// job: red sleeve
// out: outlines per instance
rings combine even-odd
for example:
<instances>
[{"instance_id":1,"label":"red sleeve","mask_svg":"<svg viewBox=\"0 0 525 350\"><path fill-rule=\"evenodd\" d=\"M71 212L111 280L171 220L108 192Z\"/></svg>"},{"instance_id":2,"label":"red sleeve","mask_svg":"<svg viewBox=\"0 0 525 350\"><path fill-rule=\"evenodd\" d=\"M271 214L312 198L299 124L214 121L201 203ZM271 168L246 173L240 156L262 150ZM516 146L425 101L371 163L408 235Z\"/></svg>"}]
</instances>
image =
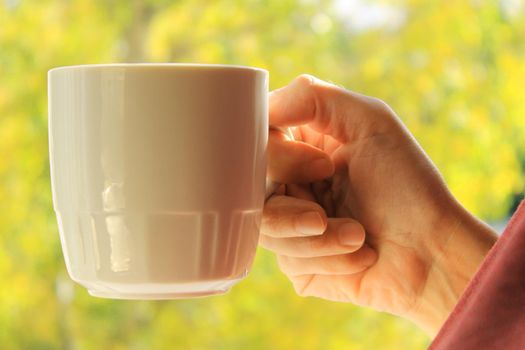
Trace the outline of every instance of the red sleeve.
<instances>
[{"instance_id":1,"label":"red sleeve","mask_svg":"<svg viewBox=\"0 0 525 350\"><path fill-rule=\"evenodd\" d=\"M525 201L523 201L509 223L503 234L490 251L449 317L431 345L429 349L438 350L503 349L507 350L520 349L525 350Z\"/></svg>"}]
</instances>

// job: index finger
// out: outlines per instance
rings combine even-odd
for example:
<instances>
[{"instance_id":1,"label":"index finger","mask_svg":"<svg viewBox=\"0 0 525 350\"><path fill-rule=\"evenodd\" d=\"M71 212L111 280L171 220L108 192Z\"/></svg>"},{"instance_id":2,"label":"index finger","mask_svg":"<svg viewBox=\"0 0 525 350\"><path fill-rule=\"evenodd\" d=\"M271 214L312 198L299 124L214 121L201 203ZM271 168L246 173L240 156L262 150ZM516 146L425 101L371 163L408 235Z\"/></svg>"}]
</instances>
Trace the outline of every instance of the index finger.
<instances>
[{"instance_id":1,"label":"index finger","mask_svg":"<svg viewBox=\"0 0 525 350\"><path fill-rule=\"evenodd\" d=\"M303 74L296 78L289 85L274 91L270 94L269 113L270 124L282 127L307 124L318 132L330 135L341 142L350 141L364 133L377 132L382 128L382 119L390 109L384 103L377 99L349 91L318 79L310 75Z\"/></svg>"}]
</instances>

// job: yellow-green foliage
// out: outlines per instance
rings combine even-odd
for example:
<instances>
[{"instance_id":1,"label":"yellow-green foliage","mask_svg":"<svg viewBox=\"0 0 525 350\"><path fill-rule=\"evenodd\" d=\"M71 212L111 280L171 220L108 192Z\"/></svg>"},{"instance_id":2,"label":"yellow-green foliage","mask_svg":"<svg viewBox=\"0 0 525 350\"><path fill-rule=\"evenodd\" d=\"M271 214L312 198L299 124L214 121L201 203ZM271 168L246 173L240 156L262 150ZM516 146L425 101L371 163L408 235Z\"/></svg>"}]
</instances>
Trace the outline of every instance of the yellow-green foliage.
<instances>
[{"instance_id":1,"label":"yellow-green foliage","mask_svg":"<svg viewBox=\"0 0 525 350\"><path fill-rule=\"evenodd\" d=\"M147 302L113 301L89 297L83 288L72 285L65 272L50 195L47 144L46 71L57 65L131 61L160 61L226 63L261 66L271 71L271 88L282 86L304 71L352 89L385 99L398 113L446 177L452 191L465 206L485 219L498 220L508 215L512 199L523 190L522 170L525 160L525 100L522 93L525 80L525 8L520 1L352 1L360 11L350 16L330 1L312 0L194 0L1 0L0 11L0 349L423 349L430 340L412 325L395 317L360 308L295 296L289 283L278 271L272 255L260 250L250 277L225 296L185 301ZM359 26L372 8L393 9L396 18L379 25Z\"/></svg>"}]
</instances>

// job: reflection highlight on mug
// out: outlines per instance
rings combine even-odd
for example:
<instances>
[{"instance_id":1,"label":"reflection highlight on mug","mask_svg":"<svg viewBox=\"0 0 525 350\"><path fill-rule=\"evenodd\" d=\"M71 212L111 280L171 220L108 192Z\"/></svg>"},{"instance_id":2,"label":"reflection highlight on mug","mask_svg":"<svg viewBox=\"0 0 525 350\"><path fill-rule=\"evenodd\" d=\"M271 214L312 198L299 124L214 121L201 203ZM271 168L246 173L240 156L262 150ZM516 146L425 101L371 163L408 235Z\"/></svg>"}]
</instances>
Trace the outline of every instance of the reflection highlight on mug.
<instances>
[{"instance_id":1,"label":"reflection highlight on mug","mask_svg":"<svg viewBox=\"0 0 525 350\"><path fill-rule=\"evenodd\" d=\"M110 242L110 262L111 270L115 272L121 272L129 270L131 260L130 249L128 241L130 237L130 231L126 226L124 218L121 216L109 216L105 218L105 220Z\"/></svg>"},{"instance_id":2,"label":"reflection highlight on mug","mask_svg":"<svg viewBox=\"0 0 525 350\"><path fill-rule=\"evenodd\" d=\"M152 213L134 214L134 219L124 213L116 211L101 214L105 228L102 232L106 231L109 247L103 260L108 261L106 268L115 273L122 273L132 270L136 264L153 267L153 259L157 262L151 275L164 279L161 275L178 275L186 278L211 276L220 271L235 271L234 275L248 273L241 268L251 257L245 253L257 246L256 236L243 234L259 229L262 212L258 209L252 210L238 210L229 215L222 215L218 212L178 212L172 211ZM137 257L136 250L148 249L150 258L134 260L133 256ZM98 242L93 245L95 255L99 256ZM175 250L184 246L185 250ZM85 252L90 255L94 253Z\"/></svg>"}]
</instances>

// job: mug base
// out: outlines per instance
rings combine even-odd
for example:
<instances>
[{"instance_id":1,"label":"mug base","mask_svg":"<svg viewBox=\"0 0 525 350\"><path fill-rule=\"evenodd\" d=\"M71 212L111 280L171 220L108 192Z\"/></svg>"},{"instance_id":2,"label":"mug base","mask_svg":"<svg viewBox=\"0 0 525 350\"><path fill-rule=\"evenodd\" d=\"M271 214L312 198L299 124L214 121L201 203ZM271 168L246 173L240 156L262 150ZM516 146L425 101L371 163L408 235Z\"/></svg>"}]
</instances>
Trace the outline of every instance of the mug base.
<instances>
[{"instance_id":1,"label":"mug base","mask_svg":"<svg viewBox=\"0 0 525 350\"><path fill-rule=\"evenodd\" d=\"M229 292L230 288L226 289L222 289L206 291L196 292L169 293L165 293L131 294L115 293L103 291L93 290L88 290L88 293L92 296L102 298L112 299L133 300L162 300L183 299L204 297L217 295L224 294Z\"/></svg>"},{"instance_id":2,"label":"mug base","mask_svg":"<svg viewBox=\"0 0 525 350\"><path fill-rule=\"evenodd\" d=\"M247 271L246 269L241 276L233 279L215 280L173 284L148 284L144 285L138 284L128 284L124 285L120 284L103 285L80 283L87 287L89 294L95 297L114 299L137 300L159 300L182 299L204 297L228 293L231 287L246 277Z\"/></svg>"}]
</instances>

